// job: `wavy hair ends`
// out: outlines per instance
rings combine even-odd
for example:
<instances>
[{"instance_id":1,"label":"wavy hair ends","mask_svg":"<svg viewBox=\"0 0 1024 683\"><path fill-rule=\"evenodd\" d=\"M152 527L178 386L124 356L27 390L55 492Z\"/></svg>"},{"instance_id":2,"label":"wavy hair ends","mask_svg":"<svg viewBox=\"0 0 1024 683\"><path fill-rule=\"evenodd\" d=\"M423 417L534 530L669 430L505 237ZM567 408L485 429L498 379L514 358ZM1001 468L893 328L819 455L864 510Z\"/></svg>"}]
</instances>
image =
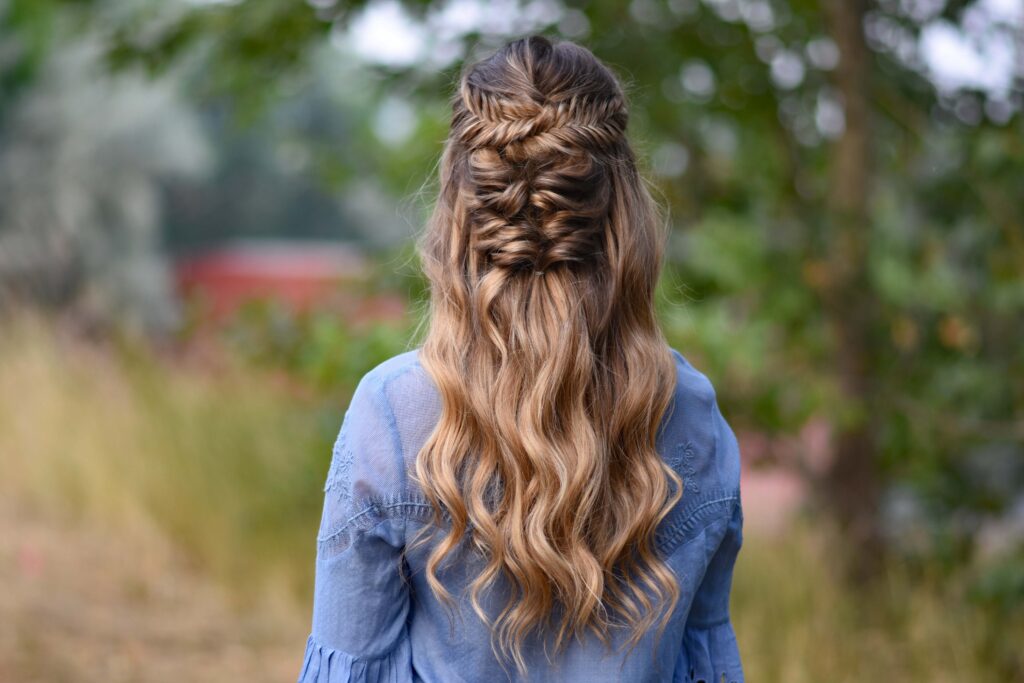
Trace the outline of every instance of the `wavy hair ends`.
<instances>
[{"instance_id":1,"label":"wavy hair ends","mask_svg":"<svg viewBox=\"0 0 1024 683\"><path fill-rule=\"evenodd\" d=\"M656 435L675 389L675 365L654 315L654 293L662 259L663 223L640 175L626 136L628 113L622 90L614 74L586 49L574 44L533 37L515 41L465 72L453 101L451 127L441 163L439 199L419 246L431 290L431 317L420 360L438 389L442 403L440 421L416 457L415 477L434 510L434 522L415 543L439 536L427 559L427 579L434 593L451 606L453 602L439 575L446 561L468 547L484 559L482 569L469 586L472 608L491 628L494 651L526 670L522 645L533 636L549 637L556 653L590 631L609 647L615 631L624 630L630 649L658 622L660 634L679 596L675 577L655 551L656 527L681 496L681 481L655 450ZM501 576L508 585L507 601L497 614L488 613L482 598Z\"/></svg>"}]
</instances>

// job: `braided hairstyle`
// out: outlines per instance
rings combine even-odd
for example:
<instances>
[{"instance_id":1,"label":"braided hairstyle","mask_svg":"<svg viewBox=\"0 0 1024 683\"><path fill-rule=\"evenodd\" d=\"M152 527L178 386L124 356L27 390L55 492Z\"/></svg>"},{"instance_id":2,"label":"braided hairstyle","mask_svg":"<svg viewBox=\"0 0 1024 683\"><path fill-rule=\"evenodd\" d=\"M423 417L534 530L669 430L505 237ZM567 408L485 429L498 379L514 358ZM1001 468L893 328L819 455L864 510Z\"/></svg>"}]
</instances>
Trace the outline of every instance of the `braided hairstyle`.
<instances>
[{"instance_id":1,"label":"braided hairstyle","mask_svg":"<svg viewBox=\"0 0 1024 683\"><path fill-rule=\"evenodd\" d=\"M452 133L465 152L461 160L466 182L461 186L472 227L471 238L480 268L488 262L507 271L526 269L539 274L558 264L593 262L599 255L603 226L609 210L611 165L626 159L629 152L624 139L627 117L625 102L610 73L581 48L566 42L558 50L572 61L554 69L551 44L540 37L510 45L508 60L491 59L466 74L454 106Z\"/></svg>"},{"instance_id":2,"label":"braided hairstyle","mask_svg":"<svg viewBox=\"0 0 1024 683\"><path fill-rule=\"evenodd\" d=\"M638 172L626 135L628 112L622 89L611 71L582 46L534 37L514 41L465 72L452 104L451 129L441 162L439 198L419 248L431 291L431 320L420 358L443 399L440 421L417 456L414 475L434 509L435 526L425 527L414 545L436 539L426 565L431 590L450 605L454 603L443 582L443 562L467 540L484 559L483 569L470 585L472 608L491 627L496 654L527 670L521 647L528 636L551 637L556 652L588 631L605 643L635 646L661 615L659 634L679 596L675 577L654 550L655 528L681 496L680 479L655 450L656 433L675 389L675 365L655 318L653 300L663 249L662 222ZM485 608L483 595L499 581L507 590L508 600L496 614Z\"/></svg>"}]
</instances>

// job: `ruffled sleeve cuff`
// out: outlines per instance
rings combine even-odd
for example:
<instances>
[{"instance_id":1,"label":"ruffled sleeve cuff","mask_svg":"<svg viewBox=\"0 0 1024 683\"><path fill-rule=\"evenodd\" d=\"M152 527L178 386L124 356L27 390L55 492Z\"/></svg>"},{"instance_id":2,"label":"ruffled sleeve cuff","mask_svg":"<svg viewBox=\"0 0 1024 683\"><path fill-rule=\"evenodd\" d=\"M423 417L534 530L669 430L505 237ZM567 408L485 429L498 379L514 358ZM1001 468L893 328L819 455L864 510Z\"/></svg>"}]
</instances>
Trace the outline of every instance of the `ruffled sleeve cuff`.
<instances>
[{"instance_id":1,"label":"ruffled sleeve cuff","mask_svg":"<svg viewBox=\"0 0 1024 683\"><path fill-rule=\"evenodd\" d=\"M407 639L402 639L392 651L380 657L372 658L356 657L344 652L319 644L311 634L307 641L303 665L297 683L412 683L411 650Z\"/></svg>"},{"instance_id":2,"label":"ruffled sleeve cuff","mask_svg":"<svg viewBox=\"0 0 1024 683\"><path fill-rule=\"evenodd\" d=\"M684 635L684 653L687 661L684 670L684 681L712 683L743 683L744 679L738 647L734 631L730 620L710 626L687 626Z\"/></svg>"}]
</instances>

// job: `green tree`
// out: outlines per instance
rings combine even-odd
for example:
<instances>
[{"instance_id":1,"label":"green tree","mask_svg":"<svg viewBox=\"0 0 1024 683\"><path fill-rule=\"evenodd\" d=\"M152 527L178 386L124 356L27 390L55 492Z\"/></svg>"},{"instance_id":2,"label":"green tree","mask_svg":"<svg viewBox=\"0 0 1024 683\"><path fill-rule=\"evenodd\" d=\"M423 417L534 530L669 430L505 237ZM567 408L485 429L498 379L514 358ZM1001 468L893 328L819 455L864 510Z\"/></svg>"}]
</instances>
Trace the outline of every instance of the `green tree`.
<instances>
[{"instance_id":1,"label":"green tree","mask_svg":"<svg viewBox=\"0 0 1024 683\"><path fill-rule=\"evenodd\" d=\"M441 121L451 75L463 58L521 31L537 29L582 41L626 76L634 106L632 126L670 207L676 230L670 282L683 281L694 303L665 310L669 332L713 369L732 412L750 425L774 431L798 429L813 414L827 414L834 429L833 461L820 480L821 502L849 542L854 575L870 575L882 554L884 497L893 482L909 482L935 509L968 503L993 510L1009 504L1009 495L975 495L964 482L963 468L991 447L1022 456L1019 419L1024 404L1024 354L1016 340L1024 336L1024 228L1014 198L1024 196L1020 59L996 84L942 83L922 54L923 39L971 30L993 45L1020 42L1022 20L993 15L993 3L844 0L611 0L594 2L533 3L508 18L508 26L464 27L444 38L427 35L426 46L457 48L442 70L415 63L376 65L379 93L399 92ZM108 24L112 65L144 65L156 73L188 55L201 54L210 91L232 93L244 112L281 97L283 84L310 66L309 55L331 37L343 36L372 4L250 0L238 3L170 6L140 2ZM446 2L404 2L409 17L434 29L443 18ZM406 179L410 166L426 174L439 150L423 144L392 173Z\"/></svg>"}]
</instances>

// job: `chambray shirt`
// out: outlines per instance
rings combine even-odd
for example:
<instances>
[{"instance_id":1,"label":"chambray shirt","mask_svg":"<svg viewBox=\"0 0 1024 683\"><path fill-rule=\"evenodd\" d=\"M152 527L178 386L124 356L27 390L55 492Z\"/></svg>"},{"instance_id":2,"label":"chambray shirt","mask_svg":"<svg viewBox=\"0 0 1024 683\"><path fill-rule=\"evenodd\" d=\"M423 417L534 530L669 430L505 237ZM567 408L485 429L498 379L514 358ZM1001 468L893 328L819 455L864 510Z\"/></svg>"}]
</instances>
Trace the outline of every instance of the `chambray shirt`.
<instances>
[{"instance_id":1,"label":"chambray shirt","mask_svg":"<svg viewBox=\"0 0 1024 683\"><path fill-rule=\"evenodd\" d=\"M678 386L657 438L658 450L684 480L683 498L658 527L657 548L677 576L682 595L660 640L649 632L631 653L616 647L609 652L594 636L573 642L554 662L546 658L543 641L527 640L524 649L529 672L525 679L493 655L489 631L465 598L457 603L454 622L425 582L425 563L429 546L403 553L407 541L430 519L430 506L410 476L415 456L440 417L440 398L414 349L385 361L362 378L344 416L326 480L323 514L317 540L316 571L312 626L298 680L302 683L360 683L545 681L599 683L606 681L740 683L743 679L740 657L730 618L729 599L734 564L741 544L740 463L737 440L718 408L712 384L674 349ZM472 558L442 569L440 578L456 598L481 567ZM497 591L488 591L494 603L484 600L485 609L498 609L504 602Z\"/></svg>"}]
</instances>

